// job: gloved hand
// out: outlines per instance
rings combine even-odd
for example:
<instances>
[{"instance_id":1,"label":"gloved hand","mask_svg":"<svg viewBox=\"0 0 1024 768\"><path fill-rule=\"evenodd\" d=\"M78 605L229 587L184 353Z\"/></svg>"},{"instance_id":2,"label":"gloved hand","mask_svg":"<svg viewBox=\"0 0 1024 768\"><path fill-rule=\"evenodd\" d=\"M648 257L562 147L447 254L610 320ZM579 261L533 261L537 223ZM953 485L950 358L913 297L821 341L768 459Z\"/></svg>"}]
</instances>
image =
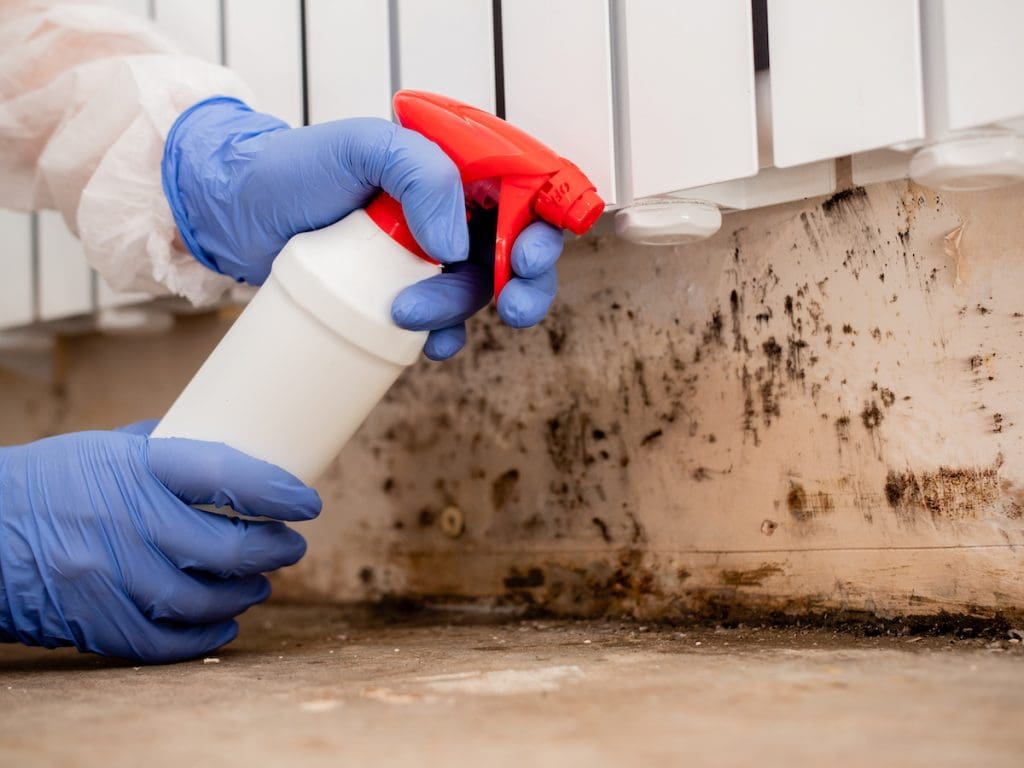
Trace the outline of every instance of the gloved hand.
<instances>
[{"instance_id":1,"label":"gloved hand","mask_svg":"<svg viewBox=\"0 0 1024 768\"><path fill-rule=\"evenodd\" d=\"M198 656L233 640L239 631L233 617L269 596L269 582L261 573L297 562L305 552L305 539L280 522L245 521L191 508L189 504L228 504L241 514L299 521L316 517L322 505L316 492L285 471L219 444L177 439L150 439L145 433L151 424L130 426L123 431L73 433L0 450L0 640L49 647L72 645L82 650L152 662L168 662Z\"/></svg>"},{"instance_id":2,"label":"gloved hand","mask_svg":"<svg viewBox=\"0 0 1024 768\"><path fill-rule=\"evenodd\" d=\"M446 266L445 273L404 291L395 302L392 313L397 324L412 330L432 330L425 351L433 360L453 356L465 344L465 320L488 303L491 293L490 259L493 253L493 238L470 251L463 190L457 168L437 145L415 132L380 119L357 118L292 129L279 119L253 111L239 100L216 96L195 105L178 117L166 140L162 171L164 190L182 238L195 257L209 268L259 286L269 275L273 259L292 235L328 226L367 204L381 188L400 201L413 235L428 254ZM512 264L516 274L498 299L498 313L505 322L515 327L526 327L542 320L556 291L555 264L562 250L562 232L539 222L525 229L514 245Z\"/></svg>"}]
</instances>

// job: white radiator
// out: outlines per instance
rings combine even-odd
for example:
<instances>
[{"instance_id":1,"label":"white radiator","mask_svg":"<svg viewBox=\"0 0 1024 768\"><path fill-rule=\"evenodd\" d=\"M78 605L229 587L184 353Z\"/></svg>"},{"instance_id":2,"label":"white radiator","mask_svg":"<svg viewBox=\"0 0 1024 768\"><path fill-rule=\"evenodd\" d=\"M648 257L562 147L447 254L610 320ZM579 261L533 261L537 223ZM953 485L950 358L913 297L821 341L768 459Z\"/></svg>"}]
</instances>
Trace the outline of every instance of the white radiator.
<instances>
[{"instance_id":1,"label":"white radiator","mask_svg":"<svg viewBox=\"0 0 1024 768\"><path fill-rule=\"evenodd\" d=\"M125 11L149 16L187 52L234 67L256 91L256 106L297 125L359 115L390 117L390 96L399 87L439 91L498 112L569 156L587 172L613 207L626 207L640 197L673 195L668 200L702 200L724 209L749 208L832 192L836 184L834 158L853 155L852 181L862 183L906 176L910 152L982 125L1020 131L1024 122L1024 47L1018 43L1024 24L1024 2L1011 0L479 0L117 0ZM33 217L0 212L0 330L145 301L145 296L115 294L84 265L79 248L57 215L45 211ZM754 55L758 38L767 41L771 62L764 61L764 45Z\"/></svg>"}]
</instances>

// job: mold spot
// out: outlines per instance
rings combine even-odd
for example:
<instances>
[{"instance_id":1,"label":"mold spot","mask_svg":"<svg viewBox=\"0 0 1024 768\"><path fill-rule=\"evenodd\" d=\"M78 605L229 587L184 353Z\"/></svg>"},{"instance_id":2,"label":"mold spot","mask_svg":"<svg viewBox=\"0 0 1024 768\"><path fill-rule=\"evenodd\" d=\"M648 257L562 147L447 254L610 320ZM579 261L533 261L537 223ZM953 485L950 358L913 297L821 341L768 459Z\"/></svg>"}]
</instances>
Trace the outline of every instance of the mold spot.
<instances>
[{"instance_id":1,"label":"mold spot","mask_svg":"<svg viewBox=\"0 0 1024 768\"><path fill-rule=\"evenodd\" d=\"M733 587L752 586L761 586L765 579L783 573L782 568L776 565L766 563L755 569L742 571L738 570L725 570L721 572L720 580L722 584Z\"/></svg>"},{"instance_id":2,"label":"mold spot","mask_svg":"<svg viewBox=\"0 0 1024 768\"><path fill-rule=\"evenodd\" d=\"M783 349L772 336L762 344L762 349L764 353L768 358L770 363L777 363L781 360Z\"/></svg>"},{"instance_id":3,"label":"mold spot","mask_svg":"<svg viewBox=\"0 0 1024 768\"><path fill-rule=\"evenodd\" d=\"M640 445L645 446L650 444L659 438L663 435L663 430L659 428L650 432L644 436L641 440Z\"/></svg>"},{"instance_id":4,"label":"mold spot","mask_svg":"<svg viewBox=\"0 0 1024 768\"><path fill-rule=\"evenodd\" d=\"M607 543L611 543L612 539L607 524L599 517L594 516L591 521L598 529L603 540Z\"/></svg>"},{"instance_id":5,"label":"mold spot","mask_svg":"<svg viewBox=\"0 0 1024 768\"><path fill-rule=\"evenodd\" d=\"M793 483L787 495L787 507L792 515L799 519L805 519L810 516L806 513L807 508L807 498L806 493L802 485Z\"/></svg>"},{"instance_id":6,"label":"mold spot","mask_svg":"<svg viewBox=\"0 0 1024 768\"><path fill-rule=\"evenodd\" d=\"M494 480L492 484L492 501L495 511L502 511L510 502L518 500L518 484L520 477L519 470L513 468L505 472Z\"/></svg>"},{"instance_id":7,"label":"mold spot","mask_svg":"<svg viewBox=\"0 0 1024 768\"><path fill-rule=\"evenodd\" d=\"M567 331L565 328L553 327L547 327L547 332L550 349L554 355L559 355L563 349L567 336Z\"/></svg>"},{"instance_id":8,"label":"mold spot","mask_svg":"<svg viewBox=\"0 0 1024 768\"><path fill-rule=\"evenodd\" d=\"M843 442L849 441L849 436L850 418L846 414L836 419L835 423L838 439Z\"/></svg>"},{"instance_id":9,"label":"mold spot","mask_svg":"<svg viewBox=\"0 0 1024 768\"><path fill-rule=\"evenodd\" d=\"M830 495L824 492L820 492L808 494L804 487L799 483L791 482L786 498L787 509L796 520L806 522L818 515L834 512L834 503Z\"/></svg>"},{"instance_id":10,"label":"mold spot","mask_svg":"<svg viewBox=\"0 0 1024 768\"><path fill-rule=\"evenodd\" d=\"M540 569L535 567L531 567L524 573L515 568L511 569L508 576L504 578L503 583L506 589L512 590L527 589L540 587L545 584L545 577L544 572Z\"/></svg>"},{"instance_id":11,"label":"mold spot","mask_svg":"<svg viewBox=\"0 0 1024 768\"><path fill-rule=\"evenodd\" d=\"M862 423L867 430L872 431L879 427L884 418L883 414L876 401L872 400L866 404L860 415Z\"/></svg>"},{"instance_id":12,"label":"mold spot","mask_svg":"<svg viewBox=\"0 0 1024 768\"><path fill-rule=\"evenodd\" d=\"M862 202L866 199L866 190L862 187L856 187L839 192L831 196L822 202L822 210L828 216L834 216L839 214L851 206L855 203Z\"/></svg>"}]
</instances>

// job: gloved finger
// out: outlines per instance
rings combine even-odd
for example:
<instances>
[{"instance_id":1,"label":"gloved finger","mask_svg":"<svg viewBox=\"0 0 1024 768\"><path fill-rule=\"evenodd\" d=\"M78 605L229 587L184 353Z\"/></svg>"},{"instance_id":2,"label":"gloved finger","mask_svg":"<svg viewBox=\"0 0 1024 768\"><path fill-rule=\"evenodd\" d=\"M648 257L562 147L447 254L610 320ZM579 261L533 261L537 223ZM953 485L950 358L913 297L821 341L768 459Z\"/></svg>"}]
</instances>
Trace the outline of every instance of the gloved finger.
<instances>
[{"instance_id":1,"label":"gloved finger","mask_svg":"<svg viewBox=\"0 0 1024 768\"><path fill-rule=\"evenodd\" d=\"M114 428L112 431L129 434L148 436L154 430L160 419L146 419Z\"/></svg>"},{"instance_id":2,"label":"gloved finger","mask_svg":"<svg viewBox=\"0 0 1024 768\"><path fill-rule=\"evenodd\" d=\"M240 614L252 606L267 599L270 594L270 582L264 575L255 575L230 579L217 579L189 574L168 567L160 569L148 569L142 578L133 579L129 587L132 599L144 616L154 621L170 621L187 624L209 624L227 620Z\"/></svg>"},{"instance_id":3,"label":"gloved finger","mask_svg":"<svg viewBox=\"0 0 1024 768\"><path fill-rule=\"evenodd\" d=\"M463 348L466 342L467 334L465 323L460 323L454 326L433 331L429 335L424 348L424 353L427 358L436 361L442 361L451 358Z\"/></svg>"},{"instance_id":4,"label":"gloved finger","mask_svg":"<svg viewBox=\"0 0 1024 768\"><path fill-rule=\"evenodd\" d=\"M428 254L442 263L452 263L467 260L469 250L469 239L463 187L458 169L450 158L435 144L417 132L396 126L379 180L379 185L390 195L400 202L408 224L415 239Z\"/></svg>"},{"instance_id":5,"label":"gloved finger","mask_svg":"<svg viewBox=\"0 0 1024 768\"><path fill-rule=\"evenodd\" d=\"M514 243L511 254L512 270L520 277L532 279L539 278L554 267L563 250L564 236L562 231L542 221L532 223L521 232Z\"/></svg>"},{"instance_id":6,"label":"gloved finger","mask_svg":"<svg viewBox=\"0 0 1024 768\"><path fill-rule=\"evenodd\" d=\"M438 330L458 325L481 309L489 302L492 291L490 272L487 268L474 262L464 262L453 266L441 274L427 279L406 288L397 296L392 305L392 318L397 325L408 330Z\"/></svg>"},{"instance_id":7,"label":"gloved finger","mask_svg":"<svg viewBox=\"0 0 1024 768\"><path fill-rule=\"evenodd\" d=\"M140 619L148 625L134 637L126 637L127 652L126 656L149 664L171 663L195 658L204 655L233 641L237 637L239 629L236 621L232 620L217 623L186 626L174 623L148 622L140 613Z\"/></svg>"},{"instance_id":8,"label":"gloved finger","mask_svg":"<svg viewBox=\"0 0 1024 768\"><path fill-rule=\"evenodd\" d=\"M195 509L182 505L180 515L165 514L147 522L152 542L176 568L183 570L198 571L218 577L247 576L275 570L298 562L305 553L307 546L303 536L282 523L274 521L250 521Z\"/></svg>"},{"instance_id":9,"label":"gloved finger","mask_svg":"<svg viewBox=\"0 0 1024 768\"><path fill-rule=\"evenodd\" d=\"M226 505L243 515L268 517L292 521L312 519L320 513L322 503L318 493L285 470L219 443L173 438L158 438L147 441L149 466L155 477L172 493L187 504L212 504L218 507Z\"/></svg>"},{"instance_id":10,"label":"gloved finger","mask_svg":"<svg viewBox=\"0 0 1024 768\"><path fill-rule=\"evenodd\" d=\"M238 624L233 620L207 624L187 625L151 621L132 605L129 612L112 618L103 627L102 636L87 638L79 647L83 649L151 664L171 663L201 656L234 640L238 634Z\"/></svg>"},{"instance_id":11,"label":"gloved finger","mask_svg":"<svg viewBox=\"0 0 1024 768\"><path fill-rule=\"evenodd\" d=\"M524 278L518 277L511 279L499 296L497 305L498 314L507 325L516 328L524 328L537 324L543 319L555 296L557 289L557 273L555 269L550 269L536 278Z\"/></svg>"}]
</instances>

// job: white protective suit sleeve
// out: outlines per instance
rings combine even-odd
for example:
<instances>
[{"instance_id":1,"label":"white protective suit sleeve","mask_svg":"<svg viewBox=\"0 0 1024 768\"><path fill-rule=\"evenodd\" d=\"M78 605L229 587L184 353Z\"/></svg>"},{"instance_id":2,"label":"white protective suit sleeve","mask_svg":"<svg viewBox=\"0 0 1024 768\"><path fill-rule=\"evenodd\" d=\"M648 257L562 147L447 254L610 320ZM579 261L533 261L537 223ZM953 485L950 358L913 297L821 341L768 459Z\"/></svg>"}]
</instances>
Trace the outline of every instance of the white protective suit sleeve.
<instances>
[{"instance_id":1,"label":"white protective suit sleeve","mask_svg":"<svg viewBox=\"0 0 1024 768\"><path fill-rule=\"evenodd\" d=\"M206 97L219 94L250 100L250 93L240 78L229 70L180 53L149 23L94 1L0 0L0 206L25 211L55 207L82 241L87 259L115 290L182 295L198 306L217 300L234 281L199 264L182 244L162 190L160 169L165 136L180 112Z\"/></svg>"}]
</instances>

